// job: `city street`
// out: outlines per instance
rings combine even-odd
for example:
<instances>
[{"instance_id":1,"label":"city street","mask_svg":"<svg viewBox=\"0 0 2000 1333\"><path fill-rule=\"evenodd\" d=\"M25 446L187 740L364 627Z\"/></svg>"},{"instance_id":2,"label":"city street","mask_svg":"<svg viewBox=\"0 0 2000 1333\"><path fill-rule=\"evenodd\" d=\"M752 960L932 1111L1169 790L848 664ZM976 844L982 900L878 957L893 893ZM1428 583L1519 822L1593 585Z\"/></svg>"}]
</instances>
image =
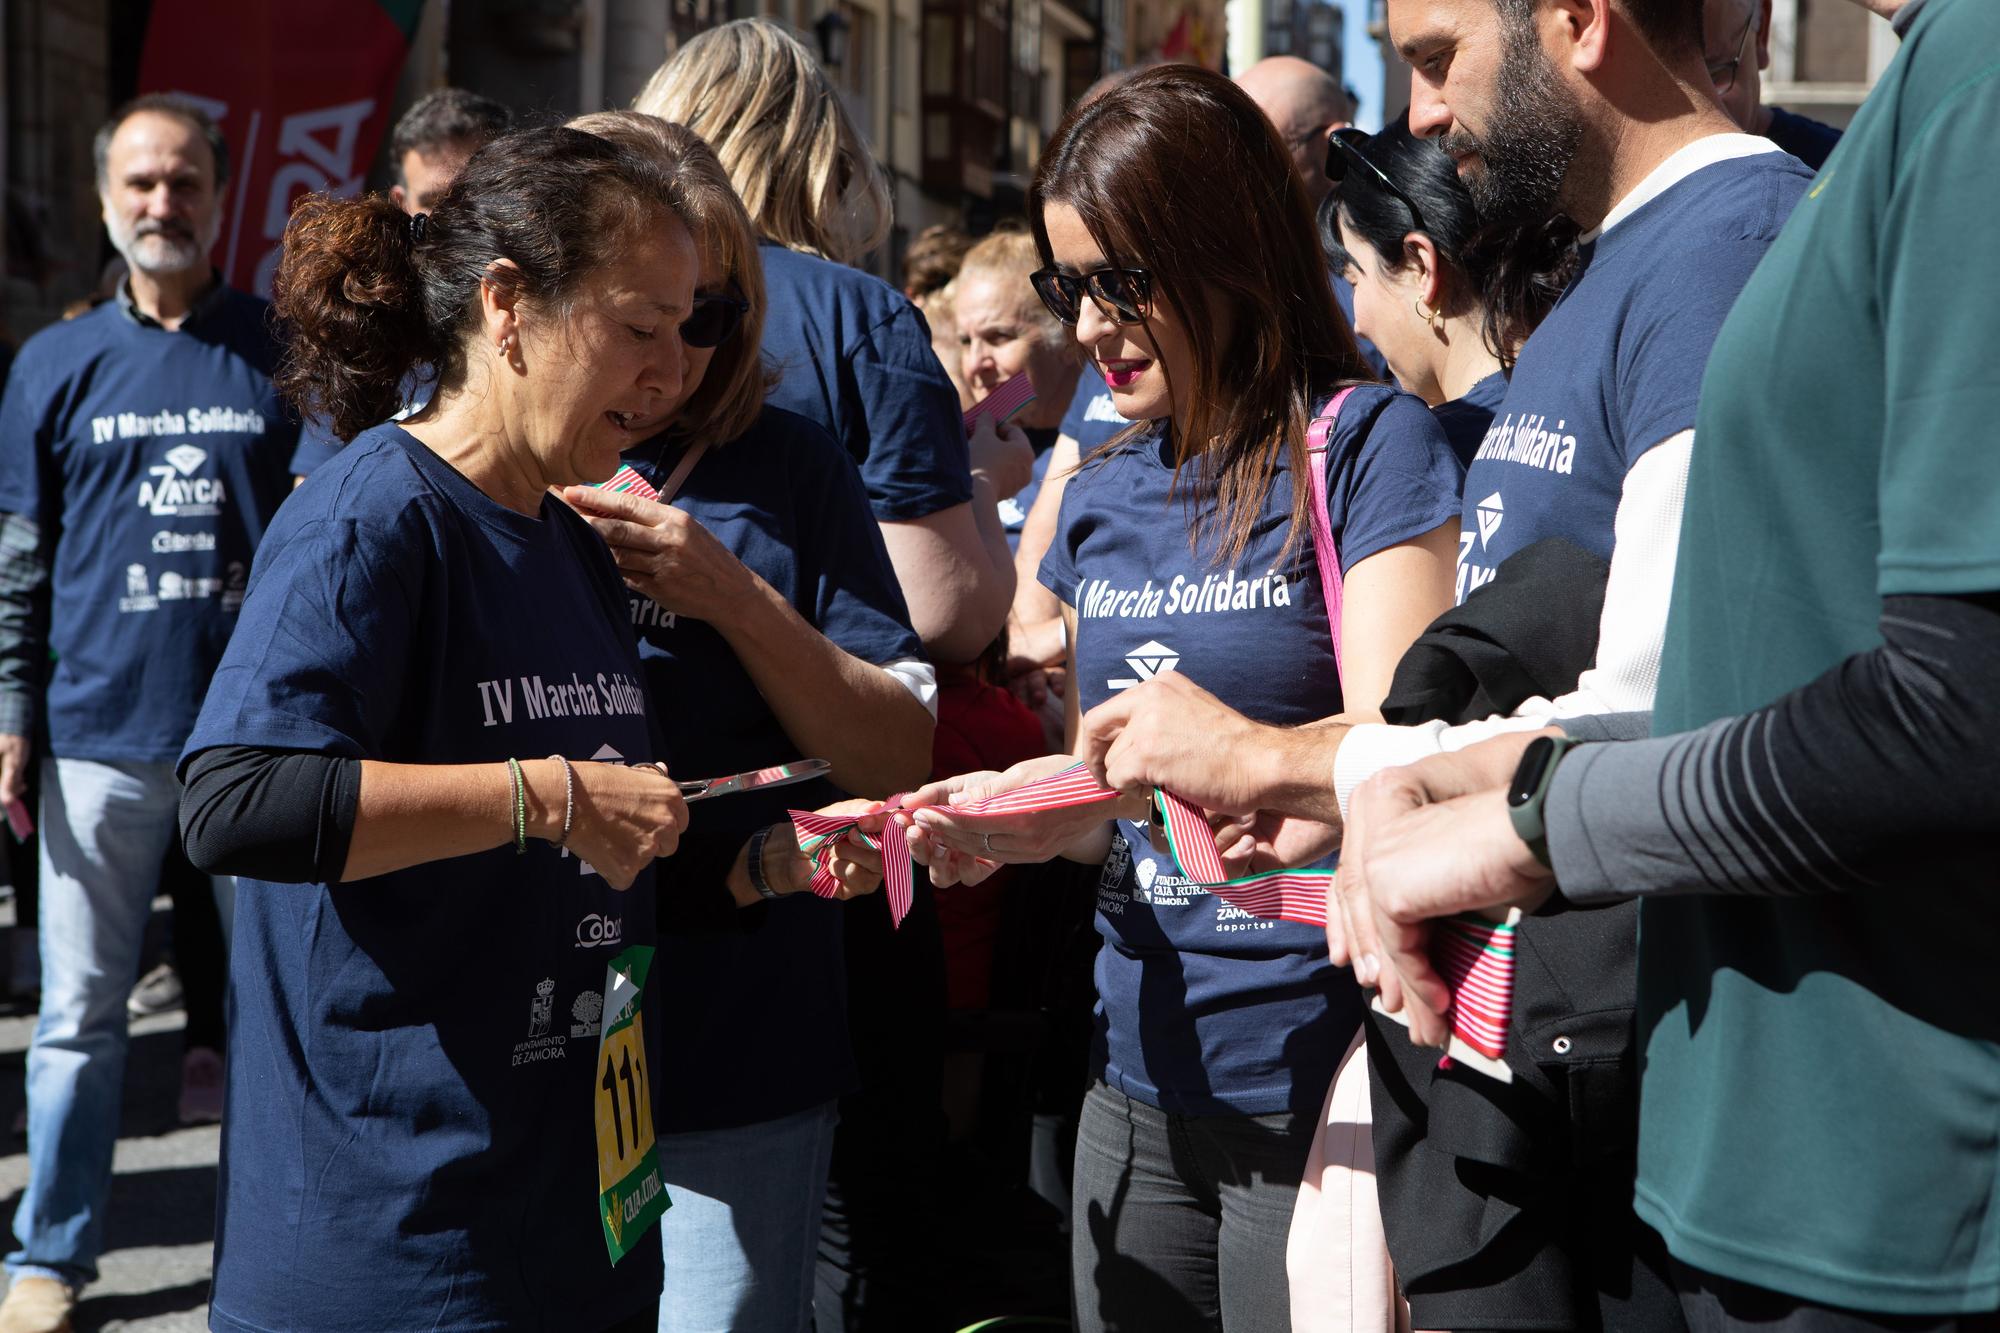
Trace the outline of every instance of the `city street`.
<instances>
[{"instance_id":1,"label":"city street","mask_svg":"<svg viewBox=\"0 0 2000 1333\"><path fill-rule=\"evenodd\" d=\"M100 1280L86 1291L73 1317L77 1333L111 1330L184 1333L205 1329L216 1191L217 1127L181 1128L175 1114L183 1016L176 1012L134 1022L119 1144L117 1148ZM0 1166L0 1191L10 1220L29 1176L25 1140L9 1130L24 1103L23 1066L34 1023L34 1015L10 1012L0 1019L0 1132L8 1133ZM0 925L13 927L12 901L0 906ZM156 927L166 911L164 900L156 906Z\"/></svg>"}]
</instances>

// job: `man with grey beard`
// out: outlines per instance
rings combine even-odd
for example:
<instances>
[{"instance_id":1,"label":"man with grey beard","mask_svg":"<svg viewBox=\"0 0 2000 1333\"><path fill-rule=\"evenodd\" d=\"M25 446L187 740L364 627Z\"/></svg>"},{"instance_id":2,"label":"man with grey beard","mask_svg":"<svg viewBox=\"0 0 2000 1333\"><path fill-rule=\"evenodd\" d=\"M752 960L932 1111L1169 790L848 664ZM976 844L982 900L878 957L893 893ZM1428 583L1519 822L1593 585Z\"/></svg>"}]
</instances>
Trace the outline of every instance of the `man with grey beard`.
<instances>
[{"instance_id":1,"label":"man with grey beard","mask_svg":"<svg viewBox=\"0 0 2000 1333\"><path fill-rule=\"evenodd\" d=\"M153 94L124 106L94 139L96 175L107 231L130 271L115 300L30 338L13 365L0 406L0 801L18 801L29 762L40 759L41 1012L27 1061L29 1181L13 1223L20 1245L5 1261L14 1283L0 1309L0 1333L66 1331L78 1289L96 1277L127 1050L125 999L133 984L160 863L176 830L178 792L172 769L238 615L257 542L289 486L287 463L297 428L271 386L277 353L264 300L230 289L210 264L228 168L225 141L207 115L187 100ZM234 885L215 884L226 933Z\"/></svg>"}]
</instances>

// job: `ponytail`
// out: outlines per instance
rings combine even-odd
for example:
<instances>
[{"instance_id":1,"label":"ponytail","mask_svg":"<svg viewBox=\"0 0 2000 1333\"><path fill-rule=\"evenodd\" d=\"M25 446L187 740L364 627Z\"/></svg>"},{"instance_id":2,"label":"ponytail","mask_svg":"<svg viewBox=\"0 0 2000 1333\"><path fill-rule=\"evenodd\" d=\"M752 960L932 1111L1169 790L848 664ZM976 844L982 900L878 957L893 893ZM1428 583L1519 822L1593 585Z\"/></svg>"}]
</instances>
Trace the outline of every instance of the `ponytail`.
<instances>
[{"instance_id":1,"label":"ponytail","mask_svg":"<svg viewBox=\"0 0 2000 1333\"><path fill-rule=\"evenodd\" d=\"M282 257L273 280L274 310L289 332L289 346L275 380L278 388L302 413L324 419L337 437L346 440L400 411L405 378L417 367L442 360L441 339L428 327L420 272L422 243L413 238L421 227L383 194L350 199L311 194L300 201L285 229Z\"/></svg>"},{"instance_id":2,"label":"ponytail","mask_svg":"<svg viewBox=\"0 0 2000 1333\"><path fill-rule=\"evenodd\" d=\"M1466 243L1463 253L1464 268L1478 281L1482 306L1482 334L1485 344L1510 372L1519 348L1550 311L1576 273L1578 226L1563 215L1537 222L1493 225L1482 229Z\"/></svg>"},{"instance_id":3,"label":"ponytail","mask_svg":"<svg viewBox=\"0 0 2000 1333\"><path fill-rule=\"evenodd\" d=\"M479 327L481 283L505 280L519 301L554 319L567 317L569 303L589 276L671 217L691 226L695 216L679 183L649 155L579 130L557 127L517 131L486 144L469 159L427 217L413 220L383 195L352 199L307 195L294 208L274 282L275 313L289 326L289 348L275 382L298 410L324 418L343 441L398 412L405 379L419 365L432 368L440 393L456 390L465 380L467 347Z\"/></svg>"}]
</instances>

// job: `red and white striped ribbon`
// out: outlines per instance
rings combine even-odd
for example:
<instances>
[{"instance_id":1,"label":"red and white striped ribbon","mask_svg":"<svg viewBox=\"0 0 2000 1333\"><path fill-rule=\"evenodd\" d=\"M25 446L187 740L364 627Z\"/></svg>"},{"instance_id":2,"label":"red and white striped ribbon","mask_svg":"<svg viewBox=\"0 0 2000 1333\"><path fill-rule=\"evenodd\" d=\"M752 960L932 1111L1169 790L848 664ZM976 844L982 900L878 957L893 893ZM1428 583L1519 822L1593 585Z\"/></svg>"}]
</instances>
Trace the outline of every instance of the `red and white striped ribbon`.
<instances>
[{"instance_id":1,"label":"red and white striped ribbon","mask_svg":"<svg viewBox=\"0 0 2000 1333\"><path fill-rule=\"evenodd\" d=\"M1453 995L1448 1055L1505 1082L1513 1077L1504 1059L1511 1010L1518 911L1500 923L1472 913L1439 922L1432 958ZM1157 791L1154 795L1165 826L1171 855L1192 884L1257 917L1324 928L1333 869L1286 869L1233 878L1227 876L1206 818L1199 809L1169 792ZM951 809L965 815L1032 814L1116 801L1122 793L1100 786L1081 763L1033 783ZM824 866L839 836L856 827L858 820L793 810L791 814L803 852L815 859L814 893L832 897L837 885ZM886 891L897 926L909 911L913 870L901 827L890 819L879 840L864 833L862 839L883 852Z\"/></svg>"}]
</instances>

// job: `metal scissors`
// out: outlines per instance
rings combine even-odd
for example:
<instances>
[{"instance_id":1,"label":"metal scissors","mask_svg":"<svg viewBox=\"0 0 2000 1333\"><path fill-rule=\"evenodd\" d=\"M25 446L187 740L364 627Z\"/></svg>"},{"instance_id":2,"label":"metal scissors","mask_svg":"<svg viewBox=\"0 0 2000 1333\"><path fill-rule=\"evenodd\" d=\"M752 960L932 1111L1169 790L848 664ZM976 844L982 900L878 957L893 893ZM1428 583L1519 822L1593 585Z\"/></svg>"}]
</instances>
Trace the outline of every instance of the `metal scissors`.
<instances>
[{"instance_id":1,"label":"metal scissors","mask_svg":"<svg viewBox=\"0 0 2000 1333\"><path fill-rule=\"evenodd\" d=\"M683 799L690 802L761 788L786 786L826 775L831 769L830 761L819 759L803 759L784 764L732 775L686 781L676 780Z\"/></svg>"}]
</instances>

